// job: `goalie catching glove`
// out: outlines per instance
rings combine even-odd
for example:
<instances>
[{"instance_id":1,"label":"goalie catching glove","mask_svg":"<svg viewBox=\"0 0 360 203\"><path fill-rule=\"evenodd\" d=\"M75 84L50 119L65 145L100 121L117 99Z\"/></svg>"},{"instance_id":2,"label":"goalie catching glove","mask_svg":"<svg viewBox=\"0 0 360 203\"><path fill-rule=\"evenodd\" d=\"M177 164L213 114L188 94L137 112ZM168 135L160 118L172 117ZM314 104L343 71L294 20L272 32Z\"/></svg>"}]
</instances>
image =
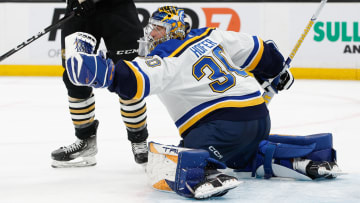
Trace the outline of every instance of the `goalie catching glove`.
<instances>
[{"instance_id":1,"label":"goalie catching glove","mask_svg":"<svg viewBox=\"0 0 360 203\"><path fill-rule=\"evenodd\" d=\"M70 35L65 38L65 44L66 70L68 74L70 80L74 85L81 86L89 86L97 88L102 88L110 86L113 80L114 75L115 67L111 59L106 59L106 58L101 50L95 56L94 52L96 44L96 39L92 35L85 33L77 32Z\"/></svg>"},{"instance_id":2,"label":"goalie catching glove","mask_svg":"<svg viewBox=\"0 0 360 203\"><path fill-rule=\"evenodd\" d=\"M223 174L216 170L227 168L224 164L216 160L211 158L208 151L199 149L191 149L165 145L149 142L149 158L146 170L149 180L153 188L159 190L176 192L179 195L191 198L200 199L205 199L211 197L216 197L225 195L230 190L238 186L241 183L234 177Z\"/></svg>"}]
</instances>

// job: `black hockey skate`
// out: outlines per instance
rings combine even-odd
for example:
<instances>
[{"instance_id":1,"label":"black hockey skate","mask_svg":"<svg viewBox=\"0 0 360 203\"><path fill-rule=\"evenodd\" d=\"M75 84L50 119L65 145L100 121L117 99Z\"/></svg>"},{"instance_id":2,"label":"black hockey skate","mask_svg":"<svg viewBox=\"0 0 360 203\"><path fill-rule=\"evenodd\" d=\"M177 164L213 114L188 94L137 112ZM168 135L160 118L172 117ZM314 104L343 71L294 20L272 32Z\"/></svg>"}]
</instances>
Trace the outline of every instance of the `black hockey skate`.
<instances>
[{"instance_id":1,"label":"black hockey skate","mask_svg":"<svg viewBox=\"0 0 360 203\"><path fill-rule=\"evenodd\" d=\"M95 156L98 150L97 149L96 132L99 122L95 120L93 125L95 125L95 134L84 140L78 139L72 144L68 146L61 147L50 154L53 160L52 167L57 168L82 167L91 166L96 165L96 160Z\"/></svg>"},{"instance_id":2,"label":"black hockey skate","mask_svg":"<svg viewBox=\"0 0 360 203\"><path fill-rule=\"evenodd\" d=\"M147 142L145 141L138 143L131 143L132 149L134 156L135 162L139 164L146 164L148 161L148 151Z\"/></svg>"},{"instance_id":3,"label":"black hockey skate","mask_svg":"<svg viewBox=\"0 0 360 203\"><path fill-rule=\"evenodd\" d=\"M135 162L139 164L146 164L148 161L148 150L147 143L146 139L148 138L148 134L147 127L145 124L143 127L136 129L127 128L128 138L128 139L131 143L132 150L134 155Z\"/></svg>"},{"instance_id":4,"label":"black hockey skate","mask_svg":"<svg viewBox=\"0 0 360 203\"><path fill-rule=\"evenodd\" d=\"M235 177L223 174L214 174L216 175L211 175L207 176L205 180L194 187L194 198L197 199L204 199L212 197L217 197L225 195L228 191L237 187L241 182L238 181Z\"/></svg>"},{"instance_id":5,"label":"black hockey skate","mask_svg":"<svg viewBox=\"0 0 360 203\"><path fill-rule=\"evenodd\" d=\"M323 161L322 162L318 161L310 161L306 167L306 172L309 177L313 179L321 178L325 178L330 179L335 178L340 175L344 174L335 162L331 162Z\"/></svg>"}]
</instances>

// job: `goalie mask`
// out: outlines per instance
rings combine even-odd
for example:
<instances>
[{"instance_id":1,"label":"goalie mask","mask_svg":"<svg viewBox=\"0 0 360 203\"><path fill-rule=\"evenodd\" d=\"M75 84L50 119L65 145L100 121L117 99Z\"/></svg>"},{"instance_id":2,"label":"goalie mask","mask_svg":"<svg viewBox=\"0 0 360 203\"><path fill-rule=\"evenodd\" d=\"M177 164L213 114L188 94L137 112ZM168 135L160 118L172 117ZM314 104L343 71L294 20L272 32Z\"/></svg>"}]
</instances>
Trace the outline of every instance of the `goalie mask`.
<instances>
[{"instance_id":1,"label":"goalie mask","mask_svg":"<svg viewBox=\"0 0 360 203\"><path fill-rule=\"evenodd\" d=\"M139 56L146 56L152 51L153 51L156 46L161 43L167 41L171 39L179 39L181 40L185 38L187 33L190 31L190 24L188 19L185 15L184 10L173 6L165 6L157 9L152 15L147 26L144 29L144 37L139 40Z\"/></svg>"}]
</instances>

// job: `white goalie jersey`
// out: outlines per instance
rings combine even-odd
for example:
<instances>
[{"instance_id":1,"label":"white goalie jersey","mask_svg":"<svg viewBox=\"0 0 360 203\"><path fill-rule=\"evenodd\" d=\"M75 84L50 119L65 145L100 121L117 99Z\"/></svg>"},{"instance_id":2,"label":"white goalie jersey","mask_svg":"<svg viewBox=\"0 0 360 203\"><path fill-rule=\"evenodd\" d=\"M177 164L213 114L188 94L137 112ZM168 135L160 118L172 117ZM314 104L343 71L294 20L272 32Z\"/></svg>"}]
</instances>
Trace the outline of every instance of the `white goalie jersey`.
<instances>
[{"instance_id":1,"label":"white goalie jersey","mask_svg":"<svg viewBox=\"0 0 360 203\"><path fill-rule=\"evenodd\" d=\"M170 40L157 46L151 54L147 57L137 57L133 62L125 61L125 64L134 72L137 83L136 93L133 99L140 99L150 95L157 94L166 107L179 130L181 135L195 124L215 112L221 109L237 109L238 115L233 115L226 113L222 113L222 117L246 117L246 108L258 109L258 111L252 111L263 115L267 110L256 80L248 75L245 71L250 71L254 69L260 61L264 47L261 39L257 37L242 33L221 31L214 28L205 28L201 29L192 30L184 40ZM230 118L233 119L243 119L241 118Z\"/></svg>"}]
</instances>

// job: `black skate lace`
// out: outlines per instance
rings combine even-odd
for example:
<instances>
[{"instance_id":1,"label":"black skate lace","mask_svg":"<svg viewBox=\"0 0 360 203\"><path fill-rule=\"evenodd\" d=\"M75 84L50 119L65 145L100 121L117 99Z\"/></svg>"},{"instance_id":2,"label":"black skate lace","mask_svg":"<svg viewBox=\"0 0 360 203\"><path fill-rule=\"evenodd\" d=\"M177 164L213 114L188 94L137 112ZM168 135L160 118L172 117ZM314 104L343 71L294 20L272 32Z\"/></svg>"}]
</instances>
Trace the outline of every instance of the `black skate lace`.
<instances>
[{"instance_id":1,"label":"black skate lace","mask_svg":"<svg viewBox=\"0 0 360 203\"><path fill-rule=\"evenodd\" d=\"M148 150L146 142L144 141L145 142L137 143L132 143L132 149L134 153L135 154L146 153Z\"/></svg>"},{"instance_id":2,"label":"black skate lace","mask_svg":"<svg viewBox=\"0 0 360 203\"><path fill-rule=\"evenodd\" d=\"M80 140L77 140L76 142L68 146L64 146L63 149L65 152L66 153L71 153L78 150L82 148L84 144L84 141Z\"/></svg>"}]
</instances>

